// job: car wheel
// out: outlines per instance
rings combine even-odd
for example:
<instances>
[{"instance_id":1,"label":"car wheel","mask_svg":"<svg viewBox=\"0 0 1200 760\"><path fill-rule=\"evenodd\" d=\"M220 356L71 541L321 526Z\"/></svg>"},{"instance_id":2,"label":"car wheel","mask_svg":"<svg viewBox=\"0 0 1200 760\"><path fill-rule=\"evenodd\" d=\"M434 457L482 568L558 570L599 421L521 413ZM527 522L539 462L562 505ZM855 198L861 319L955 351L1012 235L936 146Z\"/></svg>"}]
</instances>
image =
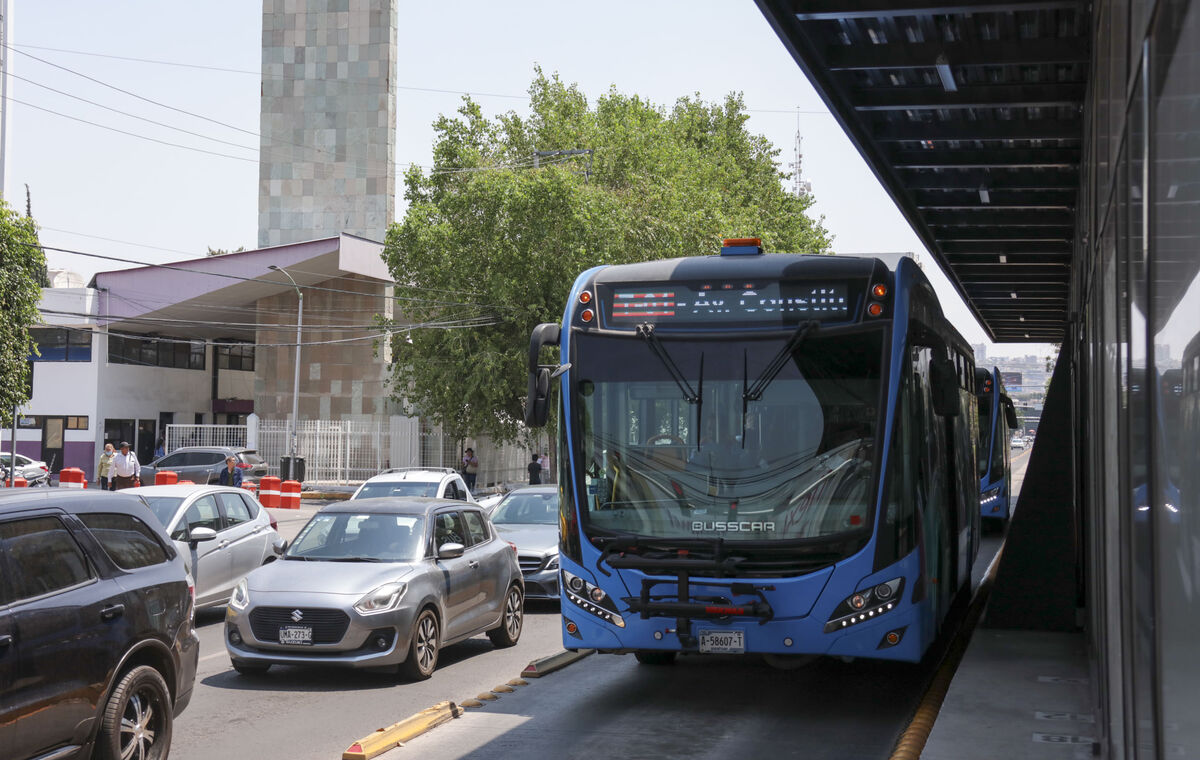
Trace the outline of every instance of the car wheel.
<instances>
[{"instance_id":1,"label":"car wheel","mask_svg":"<svg viewBox=\"0 0 1200 760\"><path fill-rule=\"evenodd\" d=\"M513 647L518 641L522 632L523 622L523 606L524 598L521 587L514 585L509 588L505 601L500 626L486 633L495 647L500 648Z\"/></svg>"},{"instance_id":2,"label":"car wheel","mask_svg":"<svg viewBox=\"0 0 1200 760\"><path fill-rule=\"evenodd\" d=\"M232 660L232 665L234 669L239 675L246 676L261 676L266 674L270 668L270 664L263 665L253 664L238 660Z\"/></svg>"},{"instance_id":3,"label":"car wheel","mask_svg":"<svg viewBox=\"0 0 1200 760\"><path fill-rule=\"evenodd\" d=\"M140 666L128 672L113 690L106 705L100 730L97 738L96 755L100 760L122 760L135 757L141 760L161 760L168 756L171 742L173 708L168 688L159 672L150 666Z\"/></svg>"},{"instance_id":4,"label":"car wheel","mask_svg":"<svg viewBox=\"0 0 1200 760\"><path fill-rule=\"evenodd\" d=\"M677 653L670 651L639 651L634 653L638 662L645 665L661 666L675 664Z\"/></svg>"},{"instance_id":5,"label":"car wheel","mask_svg":"<svg viewBox=\"0 0 1200 760\"><path fill-rule=\"evenodd\" d=\"M425 609L418 617L414 625L407 657L400 667L401 673L413 680L427 680L436 668L439 651L439 626L437 617L432 610Z\"/></svg>"}]
</instances>

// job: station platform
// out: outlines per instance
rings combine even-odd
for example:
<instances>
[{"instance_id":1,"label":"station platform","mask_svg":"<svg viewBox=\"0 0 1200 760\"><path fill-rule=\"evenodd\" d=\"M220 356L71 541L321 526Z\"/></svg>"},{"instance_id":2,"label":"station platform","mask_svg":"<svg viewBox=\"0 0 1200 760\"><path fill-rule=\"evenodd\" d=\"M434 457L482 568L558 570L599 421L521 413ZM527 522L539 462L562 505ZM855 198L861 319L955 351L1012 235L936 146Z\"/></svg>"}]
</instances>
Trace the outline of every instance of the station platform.
<instances>
[{"instance_id":1,"label":"station platform","mask_svg":"<svg viewBox=\"0 0 1200 760\"><path fill-rule=\"evenodd\" d=\"M988 629L985 624L977 628L955 675L921 756L922 760L1008 760L1015 757L1036 760L1080 760L1093 757L1093 742L1096 736L1095 717L1092 713L1085 644L1082 633Z\"/></svg>"}]
</instances>

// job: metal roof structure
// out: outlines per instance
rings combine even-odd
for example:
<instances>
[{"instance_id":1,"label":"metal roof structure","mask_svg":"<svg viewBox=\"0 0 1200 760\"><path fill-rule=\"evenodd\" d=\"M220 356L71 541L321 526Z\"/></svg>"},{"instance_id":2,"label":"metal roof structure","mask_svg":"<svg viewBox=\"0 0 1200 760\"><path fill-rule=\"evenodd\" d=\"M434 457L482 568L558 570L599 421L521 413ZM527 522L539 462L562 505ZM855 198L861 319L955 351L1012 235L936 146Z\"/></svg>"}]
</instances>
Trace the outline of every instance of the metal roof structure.
<instances>
[{"instance_id":1,"label":"metal roof structure","mask_svg":"<svg viewBox=\"0 0 1200 760\"><path fill-rule=\"evenodd\" d=\"M896 203L994 341L1062 341L1068 314L1068 295L1084 127L1082 113L1090 65L1091 4L1082 0L1016 0L968 2L900 0L756 0L759 8Z\"/></svg>"}]
</instances>

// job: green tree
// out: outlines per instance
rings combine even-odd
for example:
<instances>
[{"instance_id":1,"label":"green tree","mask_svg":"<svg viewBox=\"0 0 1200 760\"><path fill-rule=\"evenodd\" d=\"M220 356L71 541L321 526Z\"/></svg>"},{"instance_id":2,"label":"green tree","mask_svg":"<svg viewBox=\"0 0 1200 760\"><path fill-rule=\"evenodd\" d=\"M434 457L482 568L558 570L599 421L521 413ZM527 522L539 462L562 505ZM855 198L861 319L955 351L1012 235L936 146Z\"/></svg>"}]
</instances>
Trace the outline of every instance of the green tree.
<instances>
[{"instance_id":1,"label":"green tree","mask_svg":"<svg viewBox=\"0 0 1200 760\"><path fill-rule=\"evenodd\" d=\"M410 409L434 419L453 435L484 434L507 441L519 435L526 388L526 346L534 324L559 320L571 285L578 274L592 266L717 253L722 237L760 236L767 251L828 253L829 237L822 225L805 214L814 200L785 192L776 149L765 137L748 132L742 96L733 93L717 104L685 96L668 109L612 89L591 104L580 90L538 70L530 87L531 109L527 118L511 112L489 120L468 96L455 115L435 121L434 167L429 173L414 167L405 175L407 213L388 230L384 255L392 274L403 320L444 329L414 328L393 337L393 388ZM534 152L588 150L588 155L542 155L534 168Z\"/></svg>"},{"instance_id":2,"label":"green tree","mask_svg":"<svg viewBox=\"0 0 1200 760\"><path fill-rule=\"evenodd\" d=\"M40 321L38 306L41 294L40 283L45 276L46 262L38 240L36 223L28 216L23 217L0 199L0 427L10 426L13 407L29 401L29 360L32 344L28 330L29 326Z\"/></svg>"}]
</instances>

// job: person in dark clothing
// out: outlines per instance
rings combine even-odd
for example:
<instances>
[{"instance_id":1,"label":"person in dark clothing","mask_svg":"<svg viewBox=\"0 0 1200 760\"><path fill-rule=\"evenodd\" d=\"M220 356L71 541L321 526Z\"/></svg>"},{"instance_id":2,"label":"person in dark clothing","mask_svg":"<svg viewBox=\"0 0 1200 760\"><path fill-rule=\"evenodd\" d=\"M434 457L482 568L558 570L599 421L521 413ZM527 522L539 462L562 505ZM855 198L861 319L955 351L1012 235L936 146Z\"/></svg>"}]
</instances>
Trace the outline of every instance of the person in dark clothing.
<instances>
[{"instance_id":1,"label":"person in dark clothing","mask_svg":"<svg viewBox=\"0 0 1200 760\"><path fill-rule=\"evenodd\" d=\"M536 453L532 455L532 460L528 466L529 478L529 485L540 485L542 468L538 461L539 457Z\"/></svg>"},{"instance_id":2,"label":"person in dark clothing","mask_svg":"<svg viewBox=\"0 0 1200 760\"><path fill-rule=\"evenodd\" d=\"M221 472L218 479L218 484L228 486L241 487L243 480L242 472L236 465L238 460L232 455L225 458L226 467Z\"/></svg>"}]
</instances>

